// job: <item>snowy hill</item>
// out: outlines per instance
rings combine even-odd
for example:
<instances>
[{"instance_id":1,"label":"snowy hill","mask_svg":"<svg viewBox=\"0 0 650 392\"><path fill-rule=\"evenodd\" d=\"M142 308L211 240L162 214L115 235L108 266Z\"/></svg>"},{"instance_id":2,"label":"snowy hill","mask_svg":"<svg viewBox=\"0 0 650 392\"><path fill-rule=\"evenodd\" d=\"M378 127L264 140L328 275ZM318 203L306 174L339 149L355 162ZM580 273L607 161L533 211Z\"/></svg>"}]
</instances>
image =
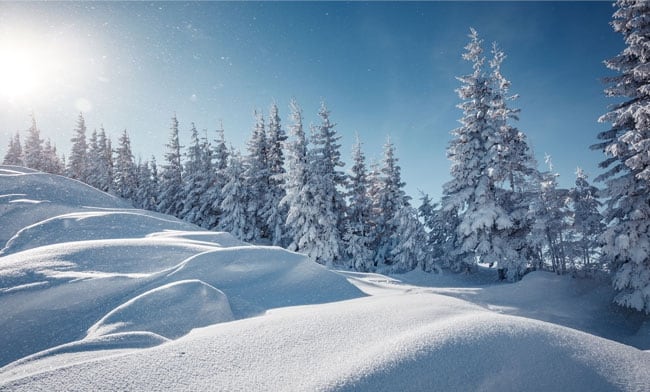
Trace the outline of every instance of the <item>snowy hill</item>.
<instances>
[{"instance_id":1,"label":"snowy hill","mask_svg":"<svg viewBox=\"0 0 650 392\"><path fill-rule=\"evenodd\" d=\"M622 315L609 308L608 293L585 284L576 291L569 278L537 273L512 286L448 275L432 275L416 272L398 277L327 270L300 255L277 248L245 244L226 233L209 232L167 216L129 208L119 200L73 180L6 166L0 168L0 351L0 390L462 390L529 390L645 391L650 383L650 351L650 322L642 317Z\"/></svg>"}]
</instances>

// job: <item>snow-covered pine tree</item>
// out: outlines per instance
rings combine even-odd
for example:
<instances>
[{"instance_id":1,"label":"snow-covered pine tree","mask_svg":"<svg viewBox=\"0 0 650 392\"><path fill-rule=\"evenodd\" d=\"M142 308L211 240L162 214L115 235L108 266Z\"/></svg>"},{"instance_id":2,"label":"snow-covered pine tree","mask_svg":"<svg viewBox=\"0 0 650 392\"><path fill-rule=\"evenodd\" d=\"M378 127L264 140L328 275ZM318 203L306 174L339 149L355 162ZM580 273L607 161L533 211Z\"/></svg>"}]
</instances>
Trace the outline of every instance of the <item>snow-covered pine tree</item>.
<instances>
[{"instance_id":1,"label":"snow-covered pine tree","mask_svg":"<svg viewBox=\"0 0 650 392\"><path fill-rule=\"evenodd\" d=\"M344 218L345 204L340 191L345 185L345 174L339 169L345 165L341 160L339 138L335 129L335 124L330 121L330 112L323 101L318 114L321 120L320 124L312 127L312 139L313 149L309 151L310 173L309 181L318 213L318 223L315 235L316 240L310 253L312 258L322 264L331 264L339 262L342 256L342 233L344 233Z\"/></svg>"},{"instance_id":2,"label":"snow-covered pine tree","mask_svg":"<svg viewBox=\"0 0 650 392\"><path fill-rule=\"evenodd\" d=\"M68 158L68 165L66 169L68 177L84 182L88 182L89 167L88 154L88 147L86 137L86 127L84 118L82 113L80 113L74 130L74 134L71 140L72 145L70 154Z\"/></svg>"},{"instance_id":3,"label":"snow-covered pine tree","mask_svg":"<svg viewBox=\"0 0 650 392\"><path fill-rule=\"evenodd\" d=\"M184 169L183 184L183 198L184 202L183 209L180 213L179 218L204 227L204 217L201 215L203 196L209 187L208 176L211 172L211 167L205 167L204 162L204 156L206 147L199 139L198 132L194 123L192 123L190 144L187 150Z\"/></svg>"},{"instance_id":4,"label":"snow-covered pine tree","mask_svg":"<svg viewBox=\"0 0 650 392\"><path fill-rule=\"evenodd\" d=\"M372 227L371 215L372 213L372 203L368 194L369 189L368 177L365 160L365 156L361 149L361 143L357 134L355 143L352 149L352 158L353 162L348 179L346 189L346 196L348 200L348 207L346 217L346 231L344 235L344 241L346 257L350 258L349 267L357 271L361 271L368 272L373 270L374 264L372 259L373 253L370 247L373 241L371 237Z\"/></svg>"},{"instance_id":5,"label":"snow-covered pine tree","mask_svg":"<svg viewBox=\"0 0 650 392\"><path fill-rule=\"evenodd\" d=\"M27 137L24 143L23 149L23 162L26 167L38 170L43 170L43 141L40 137L40 131L36 123L34 115L32 115L32 125L27 131Z\"/></svg>"},{"instance_id":6,"label":"snow-covered pine tree","mask_svg":"<svg viewBox=\"0 0 650 392\"><path fill-rule=\"evenodd\" d=\"M615 31L623 35L626 45L625 49L615 57L604 63L619 74L606 79L609 86L605 91L607 96L624 99L599 119L612 124L609 130L601 132L598 136L601 142L591 147L603 151L607 157L600 165L606 171L595 179L606 183L602 193L606 199L604 215L607 228L602 237L604 243L602 257L614 272L613 281L615 289L619 292L615 299L617 304L650 314L650 118L650 59L647 49L650 45L650 3L642 0L618 0L612 24Z\"/></svg>"},{"instance_id":7,"label":"snow-covered pine tree","mask_svg":"<svg viewBox=\"0 0 650 392\"><path fill-rule=\"evenodd\" d=\"M311 252L315 247L318 228L318 211L310 181L308 141L303 128L302 112L296 101L292 99L290 103L290 108L292 123L290 127L291 140L287 144L288 169L286 174L285 185L286 194L280 203L288 209L286 224L287 234L290 241L288 248L294 251L298 251L306 254L314 260L316 256L312 256Z\"/></svg>"},{"instance_id":8,"label":"snow-covered pine tree","mask_svg":"<svg viewBox=\"0 0 650 392\"><path fill-rule=\"evenodd\" d=\"M160 182L160 192L158 198L158 211L162 213L175 216L179 216L183 208L183 185L181 155L181 151L182 147L179 140L179 124L175 115L171 120L170 137L169 141L166 145L167 151L164 156L165 162L162 166Z\"/></svg>"},{"instance_id":9,"label":"snow-covered pine tree","mask_svg":"<svg viewBox=\"0 0 650 392\"><path fill-rule=\"evenodd\" d=\"M375 216L375 230L376 240L375 245L374 263L378 268L383 269L387 266L392 266L396 262L393 256L399 240L400 220L397 216L399 211L405 206L409 206L409 198L405 193L403 189L405 184L401 179L401 169L395 156L395 148L389 137L384 146L384 155L381 170L380 185L379 189L377 210Z\"/></svg>"},{"instance_id":10,"label":"snow-covered pine tree","mask_svg":"<svg viewBox=\"0 0 650 392\"><path fill-rule=\"evenodd\" d=\"M394 246L391 250L390 257L393 263L390 269L395 272L406 272L414 269L418 266L423 269L430 268L436 269L435 265L427 264L427 259L429 255L426 250L426 233L423 225L418 218L417 210L407 203L403 203L398 209L393 219L397 230L393 235L395 237Z\"/></svg>"},{"instance_id":11,"label":"snow-covered pine tree","mask_svg":"<svg viewBox=\"0 0 650 392\"><path fill-rule=\"evenodd\" d=\"M88 168L87 174L86 183L100 190L100 173L98 169L99 163L100 165L101 155L98 142L98 133L95 128L88 139L88 150L87 154Z\"/></svg>"},{"instance_id":12,"label":"snow-covered pine tree","mask_svg":"<svg viewBox=\"0 0 650 392\"><path fill-rule=\"evenodd\" d=\"M458 241L456 253L459 263L451 267L456 270L469 269L478 261L493 263L508 259L511 255L505 254L502 233L513 225L506 211L497 204L495 180L491 175L498 174L493 168L494 147L498 137L498 131L491 115L493 94L491 87L491 79L483 69L485 60L479 37L475 30L471 28L470 41L462 58L473 63L473 73L458 78L463 84L457 91L463 102L457 106L463 110L463 117L460 121L462 125L451 133L454 137L448 146L448 156L452 163L451 172L452 180L444 185L442 202L445 211L457 210L460 222L457 228Z\"/></svg>"},{"instance_id":13,"label":"snow-covered pine tree","mask_svg":"<svg viewBox=\"0 0 650 392\"><path fill-rule=\"evenodd\" d=\"M222 190L223 199L219 207L222 212L217 228L219 230L228 232L238 238L243 240L247 238L249 233L250 227L248 220L248 197L250 196L246 188L244 176L245 170L243 160L240 153L235 150L231 150L229 157L229 163L226 170L227 181Z\"/></svg>"},{"instance_id":14,"label":"snow-covered pine tree","mask_svg":"<svg viewBox=\"0 0 650 392\"><path fill-rule=\"evenodd\" d=\"M556 187L558 174L554 172L550 157L547 155L545 159L548 166L548 171L542 173L538 184L537 197L531 204L531 212L534 216L534 224L532 230L530 244L540 252L541 260L551 260L551 270L559 274L564 274L567 270L567 238L569 226L568 190Z\"/></svg>"},{"instance_id":15,"label":"snow-covered pine tree","mask_svg":"<svg viewBox=\"0 0 650 392\"><path fill-rule=\"evenodd\" d=\"M572 230L576 236L574 256L579 259L583 269L592 269L594 266L595 258L598 254L599 245L598 236L604 231L605 227L602 221L603 217L599 210L602 204L597 197L599 189L589 183L587 174L579 167L576 171L576 176L575 187L569 191L569 196L572 206Z\"/></svg>"},{"instance_id":16,"label":"snow-covered pine tree","mask_svg":"<svg viewBox=\"0 0 650 392\"><path fill-rule=\"evenodd\" d=\"M147 210L155 210L157 203L156 197L157 193L156 180L153 175L149 162L140 159L136 167L137 187L134 196L133 204L137 207Z\"/></svg>"},{"instance_id":17,"label":"snow-covered pine tree","mask_svg":"<svg viewBox=\"0 0 650 392\"><path fill-rule=\"evenodd\" d=\"M285 207L279 203L284 197L286 193L284 188L285 174L284 144L287 139L285 132L281 126L281 121L277 104L273 103L270 108L269 121L267 136L267 160L269 172L269 187L267 191L267 196L266 203L262 213L267 225L270 239L274 245L286 245L287 239L285 233L285 226L287 211Z\"/></svg>"},{"instance_id":18,"label":"snow-covered pine tree","mask_svg":"<svg viewBox=\"0 0 650 392\"><path fill-rule=\"evenodd\" d=\"M452 258L454 245L456 242L456 230L458 223L458 218L455 211L444 211L438 203L433 203L427 194L421 195L421 203L418 209L419 215L423 222L426 232L426 244L425 249L427 257L422 265L423 270L428 272L433 271L438 271L442 266L447 268L455 264Z\"/></svg>"},{"instance_id":19,"label":"snow-covered pine tree","mask_svg":"<svg viewBox=\"0 0 650 392\"><path fill-rule=\"evenodd\" d=\"M8 148L3 160L3 165L7 165L24 166L22 148L20 140L20 133L16 132L14 136L10 140Z\"/></svg>"},{"instance_id":20,"label":"snow-covered pine tree","mask_svg":"<svg viewBox=\"0 0 650 392\"><path fill-rule=\"evenodd\" d=\"M113 155L110 141L106 136L102 126L98 132L93 130L89 143L88 159L89 163L88 183L96 188L105 192L111 192L113 183Z\"/></svg>"},{"instance_id":21,"label":"snow-covered pine tree","mask_svg":"<svg viewBox=\"0 0 650 392\"><path fill-rule=\"evenodd\" d=\"M114 182L113 189L116 195L122 198L133 201L134 199L137 188L137 175L136 166L133 155L129 135L125 129L118 140L118 145L115 151L114 174L113 178Z\"/></svg>"},{"instance_id":22,"label":"snow-covered pine tree","mask_svg":"<svg viewBox=\"0 0 650 392\"><path fill-rule=\"evenodd\" d=\"M226 175L228 164L229 154L225 140L223 124L217 131L217 137L214 141L211 153L206 153L204 157L206 167L209 162L212 168L211 179L211 185L208 189L205 195L203 204L204 208L202 214L205 218L205 227L208 229L213 229L217 227L220 219L221 213L220 205L223 199L222 195L222 191L228 179Z\"/></svg>"},{"instance_id":23,"label":"snow-covered pine tree","mask_svg":"<svg viewBox=\"0 0 650 392\"><path fill-rule=\"evenodd\" d=\"M268 163L268 143L263 115L255 112L256 123L250 138L247 144L248 154L245 160L245 171L244 176L246 189L249 193L247 212L247 223L248 227L244 230L246 234L245 241L258 241L263 238L268 240L269 236L268 226L264 216L265 208L268 204L268 191L270 184L270 171Z\"/></svg>"},{"instance_id":24,"label":"snow-covered pine tree","mask_svg":"<svg viewBox=\"0 0 650 392\"><path fill-rule=\"evenodd\" d=\"M45 142L43 147L42 156L42 166L41 170L47 173L56 174L60 175L64 174L64 166L62 162L58 156L56 146L52 144L49 138Z\"/></svg>"}]
</instances>

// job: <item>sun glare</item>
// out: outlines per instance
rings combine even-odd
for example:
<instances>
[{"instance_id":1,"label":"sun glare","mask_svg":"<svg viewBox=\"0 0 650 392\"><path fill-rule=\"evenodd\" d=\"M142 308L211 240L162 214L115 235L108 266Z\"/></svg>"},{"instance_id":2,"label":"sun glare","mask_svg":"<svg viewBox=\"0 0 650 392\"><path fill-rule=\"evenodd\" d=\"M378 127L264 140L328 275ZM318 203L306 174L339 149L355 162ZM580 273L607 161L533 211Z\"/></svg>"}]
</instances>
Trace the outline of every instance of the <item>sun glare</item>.
<instances>
[{"instance_id":1,"label":"sun glare","mask_svg":"<svg viewBox=\"0 0 650 392\"><path fill-rule=\"evenodd\" d=\"M35 92L42 83L44 63L39 64L37 54L29 49L6 47L0 47L0 88L3 96L10 99L16 99L28 96Z\"/></svg>"}]
</instances>

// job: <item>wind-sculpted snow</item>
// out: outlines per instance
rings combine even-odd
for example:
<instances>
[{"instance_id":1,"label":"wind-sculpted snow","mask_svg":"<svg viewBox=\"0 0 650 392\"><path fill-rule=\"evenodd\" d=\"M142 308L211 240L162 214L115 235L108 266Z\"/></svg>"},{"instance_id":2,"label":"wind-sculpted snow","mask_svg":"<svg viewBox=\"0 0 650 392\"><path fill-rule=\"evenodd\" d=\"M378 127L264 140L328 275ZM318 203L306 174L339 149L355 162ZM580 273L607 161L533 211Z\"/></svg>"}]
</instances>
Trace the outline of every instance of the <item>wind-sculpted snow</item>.
<instances>
[{"instance_id":1,"label":"wind-sculpted snow","mask_svg":"<svg viewBox=\"0 0 650 392\"><path fill-rule=\"evenodd\" d=\"M416 391L523 390L646 391L650 381L650 353L609 339L634 343L638 347L650 347L649 320L633 320L611 311L606 290L570 289L570 278L535 272L515 285L498 285L483 276L432 275L417 271L401 276L330 271L300 255L279 248L246 244L226 233L208 232L167 216L127 208L118 200L75 181L0 165L0 234L11 238L0 258L0 383L0 390L24 391L111 390L255 390L296 391L329 390Z\"/></svg>"}]
</instances>

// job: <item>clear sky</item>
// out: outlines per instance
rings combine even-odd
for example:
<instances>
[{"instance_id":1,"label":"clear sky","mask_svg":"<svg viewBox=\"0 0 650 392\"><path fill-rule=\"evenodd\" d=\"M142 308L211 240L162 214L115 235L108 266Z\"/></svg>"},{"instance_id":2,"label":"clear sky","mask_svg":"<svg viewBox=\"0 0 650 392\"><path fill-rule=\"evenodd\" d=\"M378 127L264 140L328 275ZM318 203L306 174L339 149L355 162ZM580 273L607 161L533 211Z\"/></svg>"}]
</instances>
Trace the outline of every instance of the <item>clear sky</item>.
<instances>
[{"instance_id":1,"label":"clear sky","mask_svg":"<svg viewBox=\"0 0 650 392\"><path fill-rule=\"evenodd\" d=\"M325 99L342 140L342 155L348 160L356 132L360 136L368 159L381 159L382 146L389 134L396 147L408 193L416 198L418 188L438 199L443 183L450 179L446 147L461 115L455 90L460 84L454 77L471 72L471 65L460 59L470 26L476 28L488 47L496 40L508 56L502 72L512 83L512 92L521 95L514 105L522 109L519 128L527 134L541 166L546 153L551 155L564 187L572 185L576 166L581 166L594 178L602 155L587 148L606 125L596 123L612 101L604 96L601 78L612 73L601 63L623 49L623 40L609 25L614 8L607 2L252 2L0 3L0 154L4 155L11 134L29 129L32 110L43 134L55 142L60 152L69 153L71 133L81 109L91 130L102 125L115 141L124 128L130 133L135 156L161 158L169 135L170 117L176 112L185 144L189 138L190 121L213 134L222 120L228 142L243 149L252 129L254 109L267 111L272 101L278 102L284 126L289 124L288 101L295 96L308 122L317 122L318 103Z\"/></svg>"}]
</instances>

